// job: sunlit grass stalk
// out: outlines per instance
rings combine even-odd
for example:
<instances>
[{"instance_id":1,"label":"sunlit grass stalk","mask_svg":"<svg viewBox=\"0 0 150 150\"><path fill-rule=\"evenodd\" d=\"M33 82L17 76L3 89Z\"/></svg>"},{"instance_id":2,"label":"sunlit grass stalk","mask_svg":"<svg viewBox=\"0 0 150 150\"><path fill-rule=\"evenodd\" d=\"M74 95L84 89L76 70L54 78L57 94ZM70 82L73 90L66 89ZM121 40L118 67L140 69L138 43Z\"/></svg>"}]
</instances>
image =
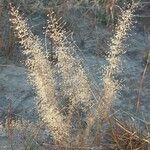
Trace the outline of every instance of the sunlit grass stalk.
<instances>
[{"instance_id":1,"label":"sunlit grass stalk","mask_svg":"<svg viewBox=\"0 0 150 150\"><path fill-rule=\"evenodd\" d=\"M58 59L58 66L60 71L63 78L63 85L61 86L64 86L64 94L70 98L72 104L70 105L73 107L80 103L85 103L83 104L87 106L91 105L91 100L90 85L89 85L87 77L83 68L80 61L80 58L77 58L76 54L75 56L75 46L67 39L68 33L63 29L64 23L62 23L61 18L59 19L57 19L53 12L49 15L48 25L47 30L48 28L48 34L51 40L52 40L53 46L56 52Z\"/></svg>"},{"instance_id":2,"label":"sunlit grass stalk","mask_svg":"<svg viewBox=\"0 0 150 150\"><path fill-rule=\"evenodd\" d=\"M19 42L23 48L23 52L26 56L26 60L25 63L28 73L28 75L29 79L34 87L35 87L38 98L38 107L39 115L49 128L53 135L55 139L56 140L63 143L68 142L68 126L64 121L62 116L57 108L57 105L55 95L55 83L53 79L53 74L48 61L45 56L43 52L43 47L41 42L39 38L32 33L27 24L27 20L26 20L20 15L19 14L18 9L14 8L16 7L11 6L10 8L10 12L11 18L10 20L16 33L16 35L20 40Z\"/></svg>"},{"instance_id":3,"label":"sunlit grass stalk","mask_svg":"<svg viewBox=\"0 0 150 150\"><path fill-rule=\"evenodd\" d=\"M122 11L122 13L119 18L118 23L115 28L115 33L110 42L110 50L106 59L108 63L108 65L104 67L104 71L103 76L104 86L102 98L98 106L98 110L104 118L108 115L112 104L113 99L117 96L118 93L121 89L121 85L119 80L115 79L115 75L120 71L121 71L121 55L124 50L123 43L126 38L127 38L128 32L131 28L132 22L133 24L132 18L133 20L133 14L138 4L139 3L135 3L126 10Z\"/></svg>"}]
</instances>

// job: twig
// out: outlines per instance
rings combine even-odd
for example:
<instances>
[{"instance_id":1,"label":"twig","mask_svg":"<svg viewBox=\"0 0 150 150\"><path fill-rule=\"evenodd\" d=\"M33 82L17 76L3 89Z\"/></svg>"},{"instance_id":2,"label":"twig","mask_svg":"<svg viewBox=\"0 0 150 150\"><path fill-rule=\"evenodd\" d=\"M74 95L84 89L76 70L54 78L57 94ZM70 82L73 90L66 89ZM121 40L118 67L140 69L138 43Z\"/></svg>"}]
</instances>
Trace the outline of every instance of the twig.
<instances>
[{"instance_id":1,"label":"twig","mask_svg":"<svg viewBox=\"0 0 150 150\"><path fill-rule=\"evenodd\" d=\"M149 52L146 64L144 69L140 83L140 85L138 95L137 106L136 111L139 111L140 103L141 94L143 86L144 78L148 67L150 55L150 50Z\"/></svg>"},{"instance_id":2,"label":"twig","mask_svg":"<svg viewBox=\"0 0 150 150\"><path fill-rule=\"evenodd\" d=\"M14 65L7 65L3 64L5 65L1 64L0 63L0 67L4 67L11 66L16 66Z\"/></svg>"},{"instance_id":3,"label":"twig","mask_svg":"<svg viewBox=\"0 0 150 150\"><path fill-rule=\"evenodd\" d=\"M132 17L143 18L150 18L150 15L135 15Z\"/></svg>"}]
</instances>

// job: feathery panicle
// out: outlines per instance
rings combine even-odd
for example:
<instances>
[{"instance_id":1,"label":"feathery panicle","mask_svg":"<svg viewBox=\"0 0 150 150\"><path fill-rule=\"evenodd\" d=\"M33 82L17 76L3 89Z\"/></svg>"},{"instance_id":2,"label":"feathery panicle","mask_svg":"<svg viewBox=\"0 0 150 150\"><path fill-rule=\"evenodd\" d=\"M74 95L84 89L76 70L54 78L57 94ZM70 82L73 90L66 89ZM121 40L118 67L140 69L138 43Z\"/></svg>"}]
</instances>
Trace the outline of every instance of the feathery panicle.
<instances>
[{"instance_id":1,"label":"feathery panicle","mask_svg":"<svg viewBox=\"0 0 150 150\"><path fill-rule=\"evenodd\" d=\"M59 110L57 109L57 105L55 97L55 84L53 78L53 74L48 61L43 53L43 49L42 44L39 38L38 37L33 35L27 24L27 22L23 17L19 15L18 11L19 10L12 6L10 12L11 18L10 20L16 32L17 37L20 39L20 43L24 49L23 53L27 55L26 61L26 65L28 73L29 78L31 82L34 86L36 90L39 101L38 107L39 113L40 116L50 129L56 140L64 142L63 143L68 140L68 129L68 125L64 123L63 118L60 114Z\"/></svg>"},{"instance_id":2,"label":"feathery panicle","mask_svg":"<svg viewBox=\"0 0 150 150\"><path fill-rule=\"evenodd\" d=\"M104 69L103 79L104 83L104 87L102 99L100 103L99 104L98 108L102 115L102 117L106 117L108 115L113 99L117 94L121 88L119 81L114 79L115 74L118 73L119 70L121 70L120 63L121 65L121 59L120 55L123 51L123 43L126 37L127 37L128 29L129 31L132 24L132 20L134 11L137 6L137 3L134 3L130 8L122 12L120 19L118 20L118 24L115 29L115 34L111 39L110 46L110 50L108 54L108 57L106 58L108 62L108 64Z\"/></svg>"},{"instance_id":3,"label":"feathery panicle","mask_svg":"<svg viewBox=\"0 0 150 150\"><path fill-rule=\"evenodd\" d=\"M90 86L88 82L87 75L86 77L85 72L79 60L81 58L76 58L75 53L75 47L67 38L67 33L63 28L64 23L58 23L62 20L57 19L53 12L49 15L48 26L48 33L52 41L54 48L55 48L58 59L58 66L62 75L64 80L63 81L64 88L65 90L63 91L65 95L69 96L73 107L80 102L85 104L87 106L91 105L91 99Z\"/></svg>"}]
</instances>

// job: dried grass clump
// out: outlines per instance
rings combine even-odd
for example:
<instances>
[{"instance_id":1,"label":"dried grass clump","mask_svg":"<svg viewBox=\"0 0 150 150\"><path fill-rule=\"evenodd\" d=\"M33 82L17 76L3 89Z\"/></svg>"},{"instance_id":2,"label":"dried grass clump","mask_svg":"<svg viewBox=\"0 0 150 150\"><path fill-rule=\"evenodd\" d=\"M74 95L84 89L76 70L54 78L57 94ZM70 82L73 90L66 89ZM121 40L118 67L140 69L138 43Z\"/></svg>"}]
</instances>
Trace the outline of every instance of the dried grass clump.
<instances>
[{"instance_id":1,"label":"dried grass clump","mask_svg":"<svg viewBox=\"0 0 150 150\"><path fill-rule=\"evenodd\" d=\"M108 65L104 67L103 79L104 85L103 93L101 101L99 107L99 111L102 116L103 117L105 118L108 114L113 100L117 95L121 88L121 85L119 81L115 79L115 77L120 70L121 72L121 54L122 54L124 49L123 44L123 43L126 38L132 24L133 13L134 13L136 6L137 8L137 3L134 3L134 4L127 9L127 10L124 11L123 10L117 25L115 28L115 33L113 37L111 38L110 47L110 52L109 50L108 55L106 58L107 62L108 60Z\"/></svg>"},{"instance_id":2,"label":"dried grass clump","mask_svg":"<svg viewBox=\"0 0 150 150\"><path fill-rule=\"evenodd\" d=\"M11 12L10 10L11 17L10 21L11 21L16 32L17 37L21 40L19 42L24 49L23 53L27 56L25 64L26 64L27 69L30 82L33 84L36 90L39 101L38 106L39 115L49 128L53 135L55 139L59 143L63 146L69 145L72 139L69 139L70 131L70 124L72 120L68 117L66 121L59 109L56 99L56 83L54 80L54 73L51 65L44 53L43 47L41 42L38 37L33 35L27 24L27 20L23 18L15 7L11 6ZM63 22L62 25L52 12L49 16L47 31L46 31L50 38L52 42L56 55L58 59L57 65L52 67L58 69L61 77L60 86L63 90L63 96L68 96L72 104L69 106L70 110L69 114L73 115L74 110L72 109L77 108L78 104L82 103L89 108L93 104L92 97L92 91L85 72L80 62L80 58L76 56L75 50L75 46L68 40L67 36L70 36L63 29ZM138 3L134 3L130 8L122 12L121 16L115 29L116 33L114 35L111 39L110 47L110 51L107 56L108 65L104 67L103 79L104 85L103 94L95 109L99 112L94 116L89 110L88 114L89 118L86 118L85 124L87 123L77 134L77 140L74 140L81 148L78 147L77 149L85 149L86 145L90 145L88 142L91 130L96 123L98 131L101 130L100 120L96 120L99 115L102 119L107 117L110 111L113 99L116 97L121 88L121 85L119 81L115 79L116 74L121 70L121 57L120 55L123 51L123 43L132 24L133 13ZM127 138L120 137L128 143ZM79 125L81 120L81 116L79 116ZM137 136L135 136L133 141L137 140ZM122 134L128 137L128 134ZM69 147L68 149L76 149ZM98 135L98 142L100 142ZM94 145L94 141L92 144Z\"/></svg>"},{"instance_id":3,"label":"dried grass clump","mask_svg":"<svg viewBox=\"0 0 150 150\"><path fill-rule=\"evenodd\" d=\"M76 50L75 46L70 42L72 41L68 41L67 36L69 36L67 32L63 29L63 26L66 24L61 22L61 18L59 19L57 19L53 11L49 16L47 31L50 38L53 44L53 48L55 49L56 55L58 58L58 62L57 64L62 77L63 77L63 84L60 86L63 86L63 89L64 95L69 97L71 101L71 107L75 107L77 104L82 103L87 106L91 106L92 103L91 98L91 89L89 84L88 79L82 65L81 66L80 58L76 56L75 50Z\"/></svg>"},{"instance_id":4,"label":"dried grass clump","mask_svg":"<svg viewBox=\"0 0 150 150\"><path fill-rule=\"evenodd\" d=\"M114 117L110 121L110 128L107 132L107 138L109 139L110 143L107 144L107 146L108 150L148 150L150 145L149 136L138 131L140 130L136 128L136 127L129 124L124 121L121 120Z\"/></svg>"},{"instance_id":5,"label":"dried grass clump","mask_svg":"<svg viewBox=\"0 0 150 150\"><path fill-rule=\"evenodd\" d=\"M23 53L27 56L25 64L28 72L29 79L34 86L39 100L38 106L39 114L42 119L47 125L50 129L56 140L61 141L64 143L66 142L64 141L68 141L68 126L64 121L64 119L57 108L57 105L55 97L55 83L54 83L52 70L49 65L49 63L44 54L42 44L39 38L38 37L33 35L27 24L27 20L26 20L20 15L19 14L18 9L14 8L16 7L11 6L10 8L11 8L10 12L11 18L10 20L13 25L14 28L17 36L20 40L19 42L24 49Z\"/></svg>"},{"instance_id":6,"label":"dried grass clump","mask_svg":"<svg viewBox=\"0 0 150 150\"><path fill-rule=\"evenodd\" d=\"M29 150L34 149L38 149L43 141L46 141L47 139L50 135L47 130L48 129L44 128L44 124L40 122L32 122L28 120L23 119L22 117L18 116L17 120L15 120L10 116L9 115L6 119L6 121L2 126L0 123L0 132L2 136L2 143L0 140L0 145L1 144L5 143L3 144L8 145L4 147L10 149L24 149ZM0 148L2 148L1 145L0 146Z\"/></svg>"}]
</instances>

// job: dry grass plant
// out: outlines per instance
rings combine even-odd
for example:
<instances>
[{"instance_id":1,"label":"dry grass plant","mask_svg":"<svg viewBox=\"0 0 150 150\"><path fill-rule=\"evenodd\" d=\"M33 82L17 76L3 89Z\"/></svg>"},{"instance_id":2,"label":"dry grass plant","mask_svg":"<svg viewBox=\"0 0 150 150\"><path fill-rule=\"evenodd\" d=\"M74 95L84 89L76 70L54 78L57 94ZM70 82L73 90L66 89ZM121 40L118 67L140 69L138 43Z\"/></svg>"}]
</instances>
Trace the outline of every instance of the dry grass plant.
<instances>
[{"instance_id":1,"label":"dry grass plant","mask_svg":"<svg viewBox=\"0 0 150 150\"><path fill-rule=\"evenodd\" d=\"M49 16L47 31L50 38L53 44L53 49L55 49L55 52L58 59L57 65L60 72L62 76L63 80L63 84L59 85L63 87L63 91L65 96L68 96L71 101L71 103L70 107L72 107L71 109L80 103L82 103L87 106L91 106L92 105L91 96L91 89L89 84L88 79L82 65L80 61L80 58L75 56L77 55L75 53L76 49L75 46L67 39L69 35L63 28L63 26L66 24L61 22L61 18L59 19L57 19L54 13L53 11Z\"/></svg>"},{"instance_id":2,"label":"dry grass plant","mask_svg":"<svg viewBox=\"0 0 150 150\"><path fill-rule=\"evenodd\" d=\"M124 121L115 117L114 117L110 119L109 124L110 122L110 127L107 132L107 138L110 139L110 143L106 146L108 149L109 150L143 150L149 150L150 146L149 135L145 133L141 133L141 132L134 124L134 126L129 123L127 123Z\"/></svg>"},{"instance_id":3,"label":"dry grass plant","mask_svg":"<svg viewBox=\"0 0 150 150\"><path fill-rule=\"evenodd\" d=\"M28 73L29 79L32 84L35 88L37 93L38 99L39 100L38 105L39 114L42 119L50 129L56 140L57 142L57 140L63 144L66 142L64 141L68 142L68 126L64 121L64 119L60 112L57 108L57 105L55 97L55 83L54 83L52 70L50 67L49 62L43 52L43 47L41 42L39 38L38 37L33 35L27 24L27 20L24 19L19 13L18 9L12 6L10 6L11 10L10 11L11 18L10 20L13 25L14 28L17 36L20 40L19 42L24 49L23 53L27 56L26 62L26 66Z\"/></svg>"},{"instance_id":4,"label":"dry grass plant","mask_svg":"<svg viewBox=\"0 0 150 150\"><path fill-rule=\"evenodd\" d=\"M115 77L121 70L121 54L122 54L124 49L123 44L124 41L127 37L128 32L130 29L133 22L132 20L133 18L133 14L138 4L139 3L134 3L133 5L129 6L129 8L127 10L123 11L118 22L118 23L115 28L115 33L113 37L112 36L111 41L109 45L110 47L110 51L109 51L107 56L106 59L108 61L108 65L104 67L103 79L104 85L103 94L100 102L98 108L99 114L101 114L104 119L107 115L108 116L110 108L114 98L116 97L121 88L121 86L120 81L116 80Z\"/></svg>"},{"instance_id":5,"label":"dry grass plant","mask_svg":"<svg viewBox=\"0 0 150 150\"><path fill-rule=\"evenodd\" d=\"M43 46L39 38L32 33L27 24L27 20L26 20L21 16L16 8L12 6L10 7L11 9L10 13L11 17L10 21L11 21L16 32L17 37L21 40L19 42L24 49L23 53L27 56L26 61L26 65L30 82L33 84L36 90L39 101L38 105L39 115L49 128L58 144L62 145L61 149L93 149L87 146L91 144L87 143L91 129L97 121L98 130L94 140L92 144L98 146L99 140L99 131L101 127L100 120L107 118L110 112L111 107L113 100L117 95L121 88L120 81L116 80L115 77L121 69L121 55L123 51L123 43L127 36L127 34L131 27L132 23L132 19L134 11L137 6L137 3L133 3L128 9L123 11L118 22L118 24L115 28L115 33L111 40L110 45L110 50L106 58L108 62L108 65L104 67L103 78L104 85L103 94L95 108L98 113L94 116L89 110L87 117L86 124L87 124L85 129L81 129L77 138L77 144L80 145L76 148L70 147L69 143L70 141L70 118L65 118L61 113L58 107L55 90L56 88L53 71L52 67L44 53ZM56 67L60 72L62 79L63 79L60 84L63 88L63 95L69 97L71 102L69 115L76 110L77 106L82 103L89 108L93 105L91 88L87 77L83 67L82 66L79 58L75 56L75 52L76 48L68 39L68 35L63 28L63 24L52 12L49 16L47 31L56 53L58 60ZM132 143L138 139L137 145L141 144L143 147L143 140L138 137L132 132L128 131L127 128L117 122L117 124L113 122L114 126L112 139L114 139L114 143L118 146L117 149L121 149L119 141L124 139L125 143ZM115 131L119 127L121 132ZM101 149L100 145L99 147L95 147L95 149ZM95 141L98 140L98 143ZM137 146L134 147L138 148Z\"/></svg>"}]
</instances>

